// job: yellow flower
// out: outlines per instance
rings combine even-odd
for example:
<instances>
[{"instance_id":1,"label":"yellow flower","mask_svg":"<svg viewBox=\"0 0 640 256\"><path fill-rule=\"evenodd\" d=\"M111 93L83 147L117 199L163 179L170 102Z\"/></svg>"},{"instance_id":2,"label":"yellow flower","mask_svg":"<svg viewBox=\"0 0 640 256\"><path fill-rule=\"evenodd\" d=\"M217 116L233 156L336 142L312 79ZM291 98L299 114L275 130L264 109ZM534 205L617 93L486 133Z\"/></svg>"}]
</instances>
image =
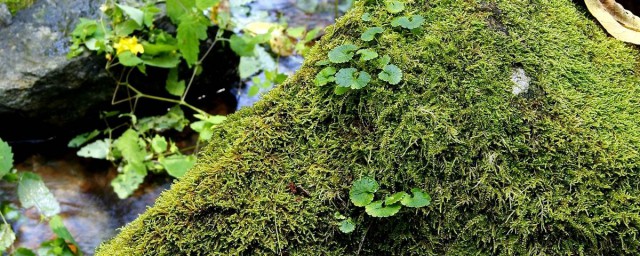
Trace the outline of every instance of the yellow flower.
<instances>
[{"instance_id":1,"label":"yellow flower","mask_svg":"<svg viewBox=\"0 0 640 256\"><path fill-rule=\"evenodd\" d=\"M125 51L129 51L133 53L134 55L140 53L144 53L144 49L142 45L138 43L137 37L133 36L135 37L127 38L121 38L118 43L114 43L114 47L116 50L116 54L120 55L119 54Z\"/></svg>"}]
</instances>

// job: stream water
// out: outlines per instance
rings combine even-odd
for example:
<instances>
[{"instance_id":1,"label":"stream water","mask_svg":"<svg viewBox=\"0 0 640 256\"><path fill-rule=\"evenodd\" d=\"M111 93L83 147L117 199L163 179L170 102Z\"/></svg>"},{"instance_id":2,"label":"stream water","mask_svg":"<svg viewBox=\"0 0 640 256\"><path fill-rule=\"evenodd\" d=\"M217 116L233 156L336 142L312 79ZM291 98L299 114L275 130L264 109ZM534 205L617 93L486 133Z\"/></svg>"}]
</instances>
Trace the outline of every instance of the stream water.
<instances>
[{"instance_id":1,"label":"stream water","mask_svg":"<svg viewBox=\"0 0 640 256\"><path fill-rule=\"evenodd\" d=\"M32 171L39 174L60 203L63 221L78 243L82 252L86 255L92 255L99 244L115 235L118 229L134 219L153 203L159 194L170 186L172 180L164 176L150 177L129 199L119 200L109 183L117 174L117 170L110 162L80 158L75 155L75 151L59 145L44 147L33 145L32 151L20 160L15 169L26 171ZM326 26L332 23L335 17L333 1L323 0L314 1L278 0L258 0L250 4L251 8L262 13L259 17L262 21L275 22L285 18L291 27L305 25L309 27ZM47 224L41 221L39 213L32 209L22 210L21 217L11 223L18 239L14 244L15 248L22 247L36 249L41 243L54 237ZM240 88L231 89L237 99L237 108L249 106L259 99L260 95L249 97L246 90L251 84L247 82ZM278 62L280 72L291 74L297 70L303 61L299 55L281 58ZM0 202L6 202L19 206L14 185L0 181ZM305 12L310 1L319 5L314 12ZM257 17L246 17L248 23ZM306 2L305 6L297 5L296 2ZM226 101L217 101L221 104Z\"/></svg>"}]
</instances>

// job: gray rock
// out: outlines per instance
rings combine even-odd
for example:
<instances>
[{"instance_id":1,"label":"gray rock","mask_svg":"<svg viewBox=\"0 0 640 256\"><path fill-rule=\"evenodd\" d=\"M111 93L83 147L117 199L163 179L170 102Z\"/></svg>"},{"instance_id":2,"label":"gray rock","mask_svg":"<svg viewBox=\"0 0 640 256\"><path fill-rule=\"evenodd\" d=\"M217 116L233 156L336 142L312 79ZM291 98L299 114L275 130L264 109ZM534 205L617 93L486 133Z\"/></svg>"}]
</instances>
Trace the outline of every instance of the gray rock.
<instances>
[{"instance_id":1,"label":"gray rock","mask_svg":"<svg viewBox=\"0 0 640 256\"><path fill-rule=\"evenodd\" d=\"M2 3L0 3L0 28L6 27L7 26L11 24L12 20L12 15L8 8L6 4Z\"/></svg>"},{"instance_id":2,"label":"gray rock","mask_svg":"<svg viewBox=\"0 0 640 256\"><path fill-rule=\"evenodd\" d=\"M12 25L0 28L0 67L0 120L10 118L14 126L12 130L0 129L0 138L13 131L18 131L24 123L34 124L23 120L36 120L41 124L56 127L62 127L84 116L87 110L110 99L113 89L113 84L103 70L104 60L90 55L68 60L65 55L70 44L69 35L80 17L95 17L99 12L98 8L102 1L90 0L40 0L32 6L19 12L13 19Z\"/></svg>"}]
</instances>

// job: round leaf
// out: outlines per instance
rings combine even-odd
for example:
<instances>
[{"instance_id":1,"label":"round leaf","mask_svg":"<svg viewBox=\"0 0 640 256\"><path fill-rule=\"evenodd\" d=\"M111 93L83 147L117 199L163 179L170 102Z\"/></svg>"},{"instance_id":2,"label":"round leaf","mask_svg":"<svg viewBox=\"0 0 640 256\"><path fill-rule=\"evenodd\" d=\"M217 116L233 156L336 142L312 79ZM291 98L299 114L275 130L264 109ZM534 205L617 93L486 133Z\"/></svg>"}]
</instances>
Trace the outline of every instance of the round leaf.
<instances>
[{"instance_id":1,"label":"round leaf","mask_svg":"<svg viewBox=\"0 0 640 256\"><path fill-rule=\"evenodd\" d=\"M361 40L366 41L371 41L374 39L375 35L380 33L384 32L384 29L380 27L372 27L367 29L361 36Z\"/></svg>"},{"instance_id":2,"label":"round leaf","mask_svg":"<svg viewBox=\"0 0 640 256\"><path fill-rule=\"evenodd\" d=\"M398 13L403 11L405 7L403 2L396 0L386 0L385 3L386 10L390 13Z\"/></svg>"},{"instance_id":3,"label":"round leaf","mask_svg":"<svg viewBox=\"0 0 640 256\"><path fill-rule=\"evenodd\" d=\"M385 204L388 205L394 204L398 202L408 195L406 192L398 192L386 197L384 201Z\"/></svg>"},{"instance_id":4,"label":"round leaf","mask_svg":"<svg viewBox=\"0 0 640 256\"><path fill-rule=\"evenodd\" d=\"M47 217L52 217L60 212L60 206L54 196L45 185L39 175L29 172L24 172L21 176L18 185L18 196L20 202L24 208L36 207L40 213Z\"/></svg>"},{"instance_id":5,"label":"round leaf","mask_svg":"<svg viewBox=\"0 0 640 256\"><path fill-rule=\"evenodd\" d=\"M331 67L326 67L323 69L316 75L315 80L315 84L318 86L322 86L327 84L327 83L335 81L335 79L334 75L336 72L335 68Z\"/></svg>"},{"instance_id":6,"label":"round leaf","mask_svg":"<svg viewBox=\"0 0 640 256\"><path fill-rule=\"evenodd\" d=\"M389 205L385 205L383 201L382 200L378 200L378 201L373 202L366 206L365 209L366 213L373 217L389 217L394 215L401 209L401 205L398 203Z\"/></svg>"},{"instance_id":7,"label":"round leaf","mask_svg":"<svg viewBox=\"0 0 640 256\"><path fill-rule=\"evenodd\" d=\"M352 203L356 206L362 207L368 205L372 201L374 197L374 193L379 189L379 185L373 178L369 177L365 177L355 180L349 193Z\"/></svg>"},{"instance_id":8,"label":"round leaf","mask_svg":"<svg viewBox=\"0 0 640 256\"><path fill-rule=\"evenodd\" d=\"M3 252L11 246L15 240L16 239L15 234L12 230L10 225L6 224L0 224L0 251L4 251Z\"/></svg>"},{"instance_id":9,"label":"round leaf","mask_svg":"<svg viewBox=\"0 0 640 256\"><path fill-rule=\"evenodd\" d=\"M357 54L360 54L361 57L360 58L361 61L365 61L374 59L378 57L378 53L372 49L362 49L357 51Z\"/></svg>"},{"instance_id":10,"label":"round leaf","mask_svg":"<svg viewBox=\"0 0 640 256\"><path fill-rule=\"evenodd\" d=\"M413 188L410 192L414 195L412 196L405 196L401 201L402 205L409 207L413 207L415 208L422 207L430 205L431 201L431 197L426 193L424 193L421 189L417 188Z\"/></svg>"},{"instance_id":11,"label":"round leaf","mask_svg":"<svg viewBox=\"0 0 640 256\"><path fill-rule=\"evenodd\" d=\"M413 15L409 17L405 16L404 16L396 18L391 21L391 26L396 27L400 26L404 28L412 30L413 29L415 29L419 27L423 24L424 20L424 18L420 15Z\"/></svg>"},{"instance_id":12,"label":"round leaf","mask_svg":"<svg viewBox=\"0 0 640 256\"><path fill-rule=\"evenodd\" d=\"M184 156L186 155L173 155L159 160L160 162L171 176L178 178L182 177L196 162L196 158L192 155Z\"/></svg>"},{"instance_id":13,"label":"round leaf","mask_svg":"<svg viewBox=\"0 0 640 256\"><path fill-rule=\"evenodd\" d=\"M392 65L388 65L384 66L383 70L378 74L378 78L391 84L394 85L398 84L402 79L402 71L396 65L390 64Z\"/></svg>"},{"instance_id":14,"label":"round leaf","mask_svg":"<svg viewBox=\"0 0 640 256\"><path fill-rule=\"evenodd\" d=\"M338 71L336 75L336 83L341 87L348 87L352 89L360 89L366 86L371 80L371 76L367 73L363 71L358 72L356 68L343 68Z\"/></svg>"},{"instance_id":15,"label":"round leaf","mask_svg":"<svg viewBox=\"0 0 640 256\"><path fill-rule=\"evenodd\" d=\"M334 63L344 63L350 61L353 57L355 53L354 53L358 48L357 46L350 44L345 44L347 45L342 45L335 48L331 50L328 54L329 60Z\"/></svg>"},{"instance_id":16,"label":"round leaf","mask_svg":"<svg viewBox=\"0 0 640 256\"><path fill-rule=\"evenodd\" d=\"M350 233L354 231L355 229L355 224L350 217L347 219L340 222L340 226L339 228L341 232L346 233Z\"/></svg>"}]
</instances>

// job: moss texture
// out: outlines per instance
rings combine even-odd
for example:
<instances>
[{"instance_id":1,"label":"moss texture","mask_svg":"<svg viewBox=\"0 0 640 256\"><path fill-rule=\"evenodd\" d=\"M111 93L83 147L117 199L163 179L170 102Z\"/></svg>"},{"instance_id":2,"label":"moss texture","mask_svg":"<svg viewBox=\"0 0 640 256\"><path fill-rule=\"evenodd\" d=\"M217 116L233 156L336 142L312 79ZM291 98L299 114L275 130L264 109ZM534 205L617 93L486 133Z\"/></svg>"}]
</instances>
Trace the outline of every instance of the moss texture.
<instances>
[{"instance_id":1,"label":"moss texture","mask_svg":"<svg viewBox=\"0 0 640 256\"><path fill-rule=\"evenodd\" d=\"M326 33L298 73L270 93L254 107L233 114L220 129L195 168L160 197L155 205L98 250L100 255L158 255L199 254L376 255L613 255L640 253L640 243L636 237L640 230L640 155L640 123L638 51L607 36L588 14L568 0L455 1L451 0L409 1L404 14L422 14L426 21L420 34L389 27L391 16L379 1L361 1ZM367 27L385 26L374 47L379 53L392 55L392 62L404 71L403 81L396 87L377 80L364 89L336 97L331 86L316 87L312 80L320 69L312 64L326 58L328 50L344 43L366 46L358 37ZM364 175L374 176L388 192L420 187L432 195L432 206L418 209L404 209L394 217L381 219L362 216L363 210L348 203L348 190L353 180ZM513 95L511 74L520 66L532 80L527 94ZM355 232L346 235L338 231L333 215L336 210L360 220ZM295 195L288 188L289 181L309 191L310 197ZM365 11L375 18L370 23L359 20ZM356 67L367 69L367 64L355 62Z\"/></svg>"}]
</instances>

